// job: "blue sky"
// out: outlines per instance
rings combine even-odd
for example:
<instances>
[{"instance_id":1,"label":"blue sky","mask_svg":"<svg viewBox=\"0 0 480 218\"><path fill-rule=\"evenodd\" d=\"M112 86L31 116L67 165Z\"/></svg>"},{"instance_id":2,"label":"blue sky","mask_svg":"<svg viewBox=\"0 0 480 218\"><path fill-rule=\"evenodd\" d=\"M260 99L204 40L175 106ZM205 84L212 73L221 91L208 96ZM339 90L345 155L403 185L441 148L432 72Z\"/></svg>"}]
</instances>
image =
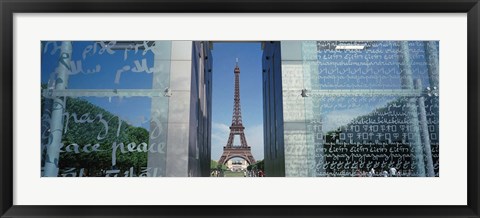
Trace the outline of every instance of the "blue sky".
<instances>
[{"instance_id":1,"label":"blue sky","mask_svg":"<svg viewBox=\"0 0 480 218\"><path fill-rule=\"evenodd\" d=\"M118 83L115 82L116 71L127 65L133 65L134 60L140 60L145 59L149 67L153 67L153 55L150 51L143 55L141 51L128 51L126 58L123 50L115 50L113 54L102 52L100 47L93 49L94 42L88 41L76 41L72 43L72 60L75 64L74 67L81 71L69 77L68 84L68 89L149 89L152 85L152 74L148 73L134 73L130 72L122 74ZM107 110L120 117L127 122L136 126L141 126L149 130L150 105L152 101L147 97L115 98L82 97L90 102ZM53 44L48 44L42 51L42 71L41 82L46 84L57 66L59 53L51 54L53 48ZM88 50L87 46L92 46L91 52L84 52ZM88 73L88 71L92 71L98 69L98 72ZM60 41L56 43L60 46Z\"/></svg>"},{"instance_id":2,"label":"blue sky","mask_svg":"<svg viewBox=\"0 0 480 218\"><path fill-rule=\"evenodd\" d=\"M241 69L241 98L243 121L246 128L246 135L247 141L252 148L252 152L255 158L259 160L263 159L263 121L261 76L261 50L260 43L215 43L213 51L213 90L212 157L213 161L219 159L223 148L228 138L228 128L231 122L233 107L233 100L234 78L233 69L235 65L235 59L239 57L239 65ZM72 61L80 72L69 77L68 89L150 89L152 82L152 74L143 72L139 73L126 72L121 75L119 82L115 83L116 71L127 65L133 65L134 60L145 60L148 67L153 67L153 53L149 52L143 54L141 50L136 53L132 50L125 54L124 50L116 50L112 55L105 51L101 52L101 47L93 48L94 43L90 41L75 41L73 45ZM149 123L151 102L148 97L112 98L84 97L88 101L109 111L131 124L149 129ZM51 43L42 48L41 82L47 84L58 63L59 52L51 54L54 47ZM92 46L89 51L88 46Z\"/></svg>"},{"instance_id":3,"label":"blue sky","mask_svg":"<svg viewBox=\"0 0 480 218\"><path fill-rule=\"evenodd\" d=\"M229 136L229 127L231 124L233 108L234 82L234 70L236 58L239 58L240 76L240 92L242 116L247 142L252 148L253 157L257 160L263 160L263 119L262 86L262 65L261 61L262 55L261 44L252 42L250 43L215 43L212 51L213 61L213 97L212 108L212 159L218 161Z\"/></svg>"}]
</instances>

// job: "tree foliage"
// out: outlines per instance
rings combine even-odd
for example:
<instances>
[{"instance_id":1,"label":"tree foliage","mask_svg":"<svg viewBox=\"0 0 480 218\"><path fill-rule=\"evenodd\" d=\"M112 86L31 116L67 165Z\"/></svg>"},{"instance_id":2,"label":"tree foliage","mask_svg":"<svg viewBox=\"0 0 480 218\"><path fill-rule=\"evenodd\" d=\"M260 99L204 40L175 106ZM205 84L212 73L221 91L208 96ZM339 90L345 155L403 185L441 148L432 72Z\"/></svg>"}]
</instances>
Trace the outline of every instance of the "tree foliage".
<instances>
[{"instance_id":1,"label":"tree foliage","mask_svg":"<svg viewBox=\"0 0 480 218\"><path fill-rule=\"evenodd\" d=\"M254 170L252 169L260 170L264 171L264 160L260 160L262 161L258 161L254 164L250 164L252 165L247 166L247 170Z\"/></svg>"},{"instance_id":2,"label":"tree foliage","mask_svg":"<svg viewBox=\"0 0 480 218\"><path fill-rule=\"evenodd\" d=\"M63 117L64 125L62 140L64 146L61 150L59 164L60 169L77 168L77 169L84 168L87 176L98 176L102 175L103 171L114 168L118 169L122 172L127 171L132 167L137 175L142 168L147 166L147 152L137 152L128 152L128 144L133 143L137 144L149 142L149 133L145 128L132 126L110 112L83 99L66 97L66 109ZM114 167L112 165L112 152L115 148L113 145L123 143L125 154L119 146L116 150L116 163ZM94 145L99 144L98 151L84 152L83 149L86 145ZM42 97L42 107L46 100Z\"/></svg>"}]
</instances>

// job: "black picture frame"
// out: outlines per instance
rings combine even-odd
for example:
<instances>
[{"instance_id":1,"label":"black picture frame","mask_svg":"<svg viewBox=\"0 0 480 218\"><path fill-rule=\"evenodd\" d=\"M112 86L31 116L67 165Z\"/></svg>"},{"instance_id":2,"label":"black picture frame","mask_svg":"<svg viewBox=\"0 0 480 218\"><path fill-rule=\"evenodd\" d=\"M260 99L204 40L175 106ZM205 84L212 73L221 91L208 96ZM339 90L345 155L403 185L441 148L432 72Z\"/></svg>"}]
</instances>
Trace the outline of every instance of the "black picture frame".
<instances>
[{"instance_id":1,"label":"black picture frame","mask_svg":"<svg viewBox=\"0 0 480 218\"><path fill-rule=\"evenodd\" d=\"M271 217L275 216L290 217L409 217L479 217L479 171L480 159L478 134L480 136L478 110L479 112L480 56L479 33L480 7L479 0L370 0L304 0L300 1L290 0L257 0L253 1L237 0L128 0L71 0L0 0L1 20L1 50L0 68L1 94L0 167L0 217L171 217ZM13 116L15 112L13 106L14 95L13 90L13 13L83 13L81 12L96 13L163 13L167 12L186 13L218 12L239 13L252 12L273 13L286 12L307 13L337 13L341 12L370 13L467 13L468 37L468 138L468 197L468 205L464 206L302 206L262 206L258 205L240 206L50 206L21 206L13 205L13 143Z\"/></svg>"}]
</instances>

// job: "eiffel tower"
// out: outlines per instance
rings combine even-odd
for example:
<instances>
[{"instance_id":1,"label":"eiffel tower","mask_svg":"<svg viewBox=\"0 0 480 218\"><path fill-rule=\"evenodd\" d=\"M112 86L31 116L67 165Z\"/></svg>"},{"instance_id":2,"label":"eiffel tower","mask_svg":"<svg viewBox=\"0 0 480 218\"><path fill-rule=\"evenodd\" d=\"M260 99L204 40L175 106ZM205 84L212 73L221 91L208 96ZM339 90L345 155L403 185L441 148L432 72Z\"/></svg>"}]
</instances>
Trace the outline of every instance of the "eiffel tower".
<instances>
[{"instance_id":1,"label":"eiffel tower","mask_svg":"<svg viewBox=\"0 0 480 218\"><path fill-rule=\"evenodd\" d=\"M251 148L248 144L245 137L244 131L245 127L243 126L242 119L240 101L240 94L239 83L240 69L238 65L238 58L236 64L234 71L235 77L234 102L233 114L232 119L232 123L230 127L230 132L228 140L226 146L223 147L223 153L218 163L219 164L225 164L229 160L233 158L237 157L241 158L245 160L250 164L254 164L256 162L251 152ZM241 144L239 145L233 145L235 135L239 135Z\"/></svg>"}]
</instances>

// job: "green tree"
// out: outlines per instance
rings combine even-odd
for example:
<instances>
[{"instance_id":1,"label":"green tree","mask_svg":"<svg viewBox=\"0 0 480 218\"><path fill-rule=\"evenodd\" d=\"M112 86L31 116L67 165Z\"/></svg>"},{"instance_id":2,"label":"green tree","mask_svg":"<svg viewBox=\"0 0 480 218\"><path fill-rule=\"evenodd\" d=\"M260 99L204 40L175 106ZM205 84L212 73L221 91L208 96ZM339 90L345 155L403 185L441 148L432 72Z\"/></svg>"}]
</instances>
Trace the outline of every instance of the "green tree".
<instances>
[{"instance_id":1,"label":"green tree","mask_svg":"<svg viewBox=\"0 0 480 218\"><path fill-rule=\"evenodd\" d=\"M149 142L149 132L145 129L141 127L136 127L126 123L110 112L83 99L66 97L66 110L64 114L64 129L62 139L64 146L60 155L59 165L60 169L73 168L84 168L88 176L100 176L103 170L107 170L112 168L112 145L123 143L126 151L129 143L135 143L136 145ZM147 152L130 152L122 153L119 148L116 153L116 163L115 167L123 173L133 167L136 174L140 172L142 167L146 167L147 163ZM82 149L85 145L94 145L99 144L98 152L83 152ZM68 150L75 151L76 147L79 149L80 153L72 152L64 152ZM42 97L42 106L45 105L46 99Z\"/></svg>"}]
</instances>

